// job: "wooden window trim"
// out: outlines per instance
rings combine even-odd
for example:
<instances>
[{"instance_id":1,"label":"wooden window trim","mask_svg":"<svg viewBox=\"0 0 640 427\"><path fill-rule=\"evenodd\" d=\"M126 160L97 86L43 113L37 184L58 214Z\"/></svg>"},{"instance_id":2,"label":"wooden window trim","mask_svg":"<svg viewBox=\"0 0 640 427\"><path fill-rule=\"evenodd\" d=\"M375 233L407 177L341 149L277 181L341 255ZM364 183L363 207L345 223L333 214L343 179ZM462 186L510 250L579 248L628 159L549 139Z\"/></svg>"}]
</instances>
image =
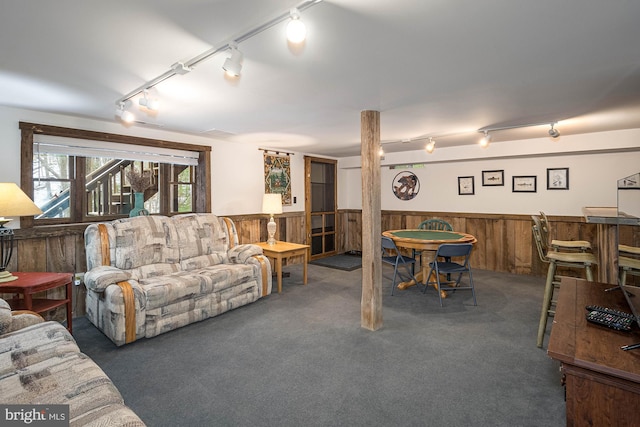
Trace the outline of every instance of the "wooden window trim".
<instances>
[{"instance_id":1,"label":"wooden window trim","mask_svg":"<svg viewBox=\"0 0 640 427\"><path fill-rule=\"evenodd\" d=\"M33 148L34 134L38 134L124 144L193 151L199 153L196 171L197 177L197 183L194 196L194 212L211 212L211 193L210 189L211 179L211 160L210 153L213 149L209 146L184 143L116 134L24 122L19 122L19 128L21 132L21 187L26 194L33 198ZM21 228L34 228L34 217L21 217ZM82 197L82 192L77 191L74 196L78 202ZM81 202L78 206L83 206Z\"/></svg>"}]
</instances>

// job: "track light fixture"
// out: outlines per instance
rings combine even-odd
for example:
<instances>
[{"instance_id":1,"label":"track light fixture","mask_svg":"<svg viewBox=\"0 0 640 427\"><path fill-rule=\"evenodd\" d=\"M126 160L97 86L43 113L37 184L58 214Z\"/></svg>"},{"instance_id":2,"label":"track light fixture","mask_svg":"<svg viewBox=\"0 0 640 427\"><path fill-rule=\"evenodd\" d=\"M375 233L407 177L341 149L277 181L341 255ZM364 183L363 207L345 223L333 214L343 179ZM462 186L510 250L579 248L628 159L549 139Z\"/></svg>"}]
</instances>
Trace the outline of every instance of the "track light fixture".
<instances>
[{"instance_id":1,"label":"track light fixture","mask_svg":"<svg viewBox=\"0 0 640 427\"><path fill-rule=\"evenodd\" d=\"M484 136L480 139L479 144L482 148L487 148L491 140L491 135L490 135L488 130L484 130Z\"/></svg>"},{"instance_id":2,"label":"track light fixture","mask_svg":"<svg viewBox=\"0 0 640 427\"><path fill-rule=\"evenodd\" d=\"M230 44L229 49L231 54L225 61L222 68L225 70L226 74L230 77L239 77L242 67L243 54L239 51L236 44Z\"/></svg>"},{"instance_id":3,"label":"track light fixture","mask_svg":"<svg viewBox=\"0 0 640 427\"><path fill-rule=\"evenodd\" d=\"M306 38L306 25L300 19L300 14L297 8L292 8L290 11L290 15L291 19L287 25L286 32L288 41L295 44L302 43Z\"/></svg>"},{"instance_id":4,"label":"track light fixture","mask_svg":"<svg viewBox=\"0 0 640 427\"><path fill-rule=\"evenodd\" d=\"M435 140L431 137L429 137L429 141L425 147L425 149L428 153L432 153L434 151L435 147Z\"/></svg>"},{"instance_id":5,"label":"track light fixture","mask_svg":"<svg viewBox=\"0 0 640 427\"><path fill-rule=\"evenodd\" d=\"M556 138L560 136L560 132L553 127L559 122L543 122L541 123L529 123L522 125L503 126L495 127L487 127L482 129L478 129L478 132L483 132L485 136L480 142L480 147L485 147L489 144L488 140L483 146L483 141L488 135L490 139L492 135L489 135L489 132L493 132L501 130L514 129L526 128L536 126L548 125L552 127L549 130L549 136L552 138Z\"/></svg>"},{"instance_id":6,"label":"track light fixture","mask_svg":"<svg viewBox=\"0 0 640 427\"><path fill-rule=\"evenodd\" d=\"M159 100L155 98L149 98L148 95L148 90L144 90L143 95L143 97L139 99L139 105L145 107L149 110L157 111L159 108Z\"/></svg>"},{"instance_id":7,"label":"track light fixture","mask_svg":"<svg viewBox=\"0 0 640 427\"><path fill-rule=\"evenodd\" d=\"M134 122L135 118L134 114L129 111L125 109L125 102L120 102L116 111L116 116L120 118L122 122L129 124Z\"/></svg>"},{"instance_id":8,"label":"track light fixture","mask_svg":"<svg viewBox=\"0 0 640 427\"><path fill-rule=\"evenodd\" d=\"M322 0L302 0L294 7L234 37L232 41L213 47L186 61L174 63L167 71L126 94L116 101L116 105L126 102L149 89L172 77L189 73L200 63L214 56L227 50L232 50L231 57L226 60L223 69L232 75L239 76L242 65L242 54L237 49L237 45L281 23L288 21L287 30L287 37L291 43L302 43L306 37L306 26L300 19L300 12L322 2ZM128 117L131 113L125 114L124 108L120 108L116 114L124 121L122 114ZM141 104L146 107L150 106Z\"/></svg>"}]
</instances>

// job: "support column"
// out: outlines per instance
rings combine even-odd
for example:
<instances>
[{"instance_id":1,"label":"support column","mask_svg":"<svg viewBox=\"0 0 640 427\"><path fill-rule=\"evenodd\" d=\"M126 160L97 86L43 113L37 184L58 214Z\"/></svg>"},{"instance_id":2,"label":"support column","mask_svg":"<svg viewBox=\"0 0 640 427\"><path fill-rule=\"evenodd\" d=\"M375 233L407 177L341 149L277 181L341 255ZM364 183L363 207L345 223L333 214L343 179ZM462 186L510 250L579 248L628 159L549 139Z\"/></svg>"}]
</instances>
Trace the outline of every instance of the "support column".
<instances>
[{"instance_id":1,"label":"support column","mask_svg":"<svg viewBox=\"0 0 640 427\"><path fill-rule=\"evenodd\" d=\"M380 144L380 111L361 111L361 146L362 202L362 287L361 310L361 327L374 331L382 327L383 322L382 311L381 222L380 160L379 152Z\"/></svg>"}]
</instances>

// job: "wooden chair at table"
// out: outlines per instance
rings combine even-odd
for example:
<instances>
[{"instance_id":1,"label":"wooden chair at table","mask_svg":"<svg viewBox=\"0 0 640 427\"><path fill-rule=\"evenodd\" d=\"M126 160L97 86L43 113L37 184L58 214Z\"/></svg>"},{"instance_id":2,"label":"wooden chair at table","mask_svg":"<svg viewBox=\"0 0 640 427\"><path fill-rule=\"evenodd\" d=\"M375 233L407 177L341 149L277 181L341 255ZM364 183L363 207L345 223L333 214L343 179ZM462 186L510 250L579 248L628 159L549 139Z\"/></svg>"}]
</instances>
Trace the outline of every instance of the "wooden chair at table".
<instances>
[{"instance_id":1,"label":"wooden chair at table","mask_svg":"<svg viewBox=\"0 0 640 427\"><path fill-rule=\"evenodd\" d=\"M449 231L453 231L452 225L446 221L438 218L428 219L423 221L418 225L418 229L428 230ZM413 253L413 257L416 258L416 251L414 248Z\"/></svg>"},{"instance_id":2,"label":"wooden chair at table","mask_svg":"<svg viewBox=\"0 0 640 427\"><path fill-rule=\"evenodd\" d=\"M589 241L581 240L565 240L551 239L551 226L546 214L541 210L539 219L541 227L540 229L547 244L554 249L560 249L573 250L583 252L591 251L591 244Z\"/></svg>"},{"instance_id":3,"label":"wooden chair at table","mask_svg":"<svg viewBox=\"0 0 640 427\"><path fill-rule=\"evenodd\" d=\"M548 317L555 314L555 302L553 299L555 288L559 287L560 281L555 274L558 266L563 267L572 268L585 269L587 280L593 281L593 275L592 266L597 265L597 261L594 255L590 252L576 252L574 248L569 252L559 250L568 248L556 245L550 248L548 240L542 230L543 224L538 216L532 216L534 223L532 227L532 231L537 250L540 258L543 262L549 264L547 274L540 319L537 338L537 347L542 348Z\"/></svg>"},{"instance_id":4,"label":"wooden chair at table","mask_svg":"<svg viewBox=\"0 0 640 427\"><path fill-rule=\"evenodd\" d=\"M430 230L453 231L451 224L446 221L441 219L434 218L432 219L428 219L423 221L418 225L418 229Z\"/></svg>"},{"instance_id":5,"label":"wooden chair at table","mask_svg":"<svg viewBox=\"0 0 640 427\"><path fill-rule=\"evenodd\" d=\"M620 244L618 247L619 254L618 263L620 274L620 284L625 286L627 275L640 276L640 247L637 247Z\"/></svg>"}]
</instances>

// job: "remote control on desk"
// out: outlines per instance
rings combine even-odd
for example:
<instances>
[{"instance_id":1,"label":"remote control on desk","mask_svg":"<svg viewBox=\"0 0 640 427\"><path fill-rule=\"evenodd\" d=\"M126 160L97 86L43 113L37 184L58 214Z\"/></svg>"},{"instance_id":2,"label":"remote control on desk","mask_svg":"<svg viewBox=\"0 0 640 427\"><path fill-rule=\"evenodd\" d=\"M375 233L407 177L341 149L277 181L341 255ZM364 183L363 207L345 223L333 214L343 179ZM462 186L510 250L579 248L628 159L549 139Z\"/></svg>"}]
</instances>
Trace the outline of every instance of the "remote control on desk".
<instances>
[{"instance_id":1,"label":"remote control on desk","mask_svg":"<svg viewBox=\"0 0 640 427\"><path fill-rule=\"evenodd\" d=\"M630 331L635 320L632 314L609 308L600 306L589 305L585 307L588 312L585 318L590 322L595 323L619 331Z\"/></svg>"}]
</instances>

